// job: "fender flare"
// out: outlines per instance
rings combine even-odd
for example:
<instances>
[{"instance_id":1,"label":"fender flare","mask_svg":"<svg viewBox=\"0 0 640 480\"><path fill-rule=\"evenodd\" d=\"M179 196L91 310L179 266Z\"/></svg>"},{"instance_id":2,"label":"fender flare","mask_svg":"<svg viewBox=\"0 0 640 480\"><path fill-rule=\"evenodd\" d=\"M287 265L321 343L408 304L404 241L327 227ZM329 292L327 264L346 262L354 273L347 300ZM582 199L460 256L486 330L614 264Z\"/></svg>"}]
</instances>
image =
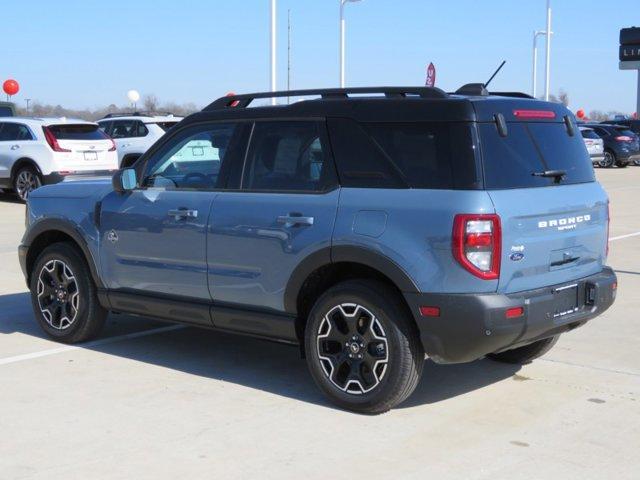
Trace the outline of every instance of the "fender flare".
<instances>
[{"instance_id":1,"label":"fender flare","mask_svg":"<svg viewBox=\"0 0 640 480\"><path fill-rule=\"evenodd\" d=\"M347 262L363 264L378 271L390 279L401 292L420 293L419 288L410 276L394 261L382 254L366 247L345 245L341 246L326 247L308 255L294 270L286 286L284 296L284 306L286 313L297 314L297 305L298 295L304 283L311 273L321 267L336 263Z\"/></svg>"},{"instance_id":2,"label":"fender flare","mask_svg":"<svg viewBox=\"0 0 640 480\"><path fill-rule=\"evenodd\" d=\"M70 221L59 218L46 218L32 225L26 233L22 243L27 247L27 258L29 255L29 250L34 241L42 234L53 231L61 232L71 237L81 250L86 260L96 286L100 289L105 288L100 278L95 260L89 248L85 237L78 227Z\"/></svg>"}]
</instances>

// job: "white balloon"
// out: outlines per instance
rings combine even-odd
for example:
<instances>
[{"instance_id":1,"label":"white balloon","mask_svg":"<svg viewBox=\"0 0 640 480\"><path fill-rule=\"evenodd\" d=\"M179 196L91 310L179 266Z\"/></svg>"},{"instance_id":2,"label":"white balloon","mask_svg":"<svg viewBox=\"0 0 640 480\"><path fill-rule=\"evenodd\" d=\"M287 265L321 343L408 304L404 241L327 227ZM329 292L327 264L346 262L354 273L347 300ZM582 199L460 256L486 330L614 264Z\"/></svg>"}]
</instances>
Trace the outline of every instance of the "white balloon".
<instances>
[{"instance_id":1,"label":"white balloon","mask_svg":"<svg viewBox=\"0 0 640 480\"><path fill-rule=\"evenodd\" d=\"M127 96L130 102L135 103L140 99L140 95L138 91L134 90L129 90L127 94Z\"/></svg>"}]
</instances>

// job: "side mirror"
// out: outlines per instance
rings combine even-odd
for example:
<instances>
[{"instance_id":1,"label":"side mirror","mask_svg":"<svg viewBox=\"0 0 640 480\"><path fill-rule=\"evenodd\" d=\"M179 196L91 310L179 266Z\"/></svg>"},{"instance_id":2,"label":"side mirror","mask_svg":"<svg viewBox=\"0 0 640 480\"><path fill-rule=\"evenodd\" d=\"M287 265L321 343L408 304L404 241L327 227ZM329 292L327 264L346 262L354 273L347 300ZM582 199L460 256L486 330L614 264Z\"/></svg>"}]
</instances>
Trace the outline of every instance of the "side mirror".
<instances>
[{"instance_id":1,"label":"side mirror","mask_svg":"<svg viewBox=\"0 0 640 480\"><path fill-rule=\"evenodd\" d=\"M112 179L113 188L115 192L122 193L135 189L137 185L136 173L135 169L128 168L119 170L115 173Z\"/></svg>"}]
</instances>

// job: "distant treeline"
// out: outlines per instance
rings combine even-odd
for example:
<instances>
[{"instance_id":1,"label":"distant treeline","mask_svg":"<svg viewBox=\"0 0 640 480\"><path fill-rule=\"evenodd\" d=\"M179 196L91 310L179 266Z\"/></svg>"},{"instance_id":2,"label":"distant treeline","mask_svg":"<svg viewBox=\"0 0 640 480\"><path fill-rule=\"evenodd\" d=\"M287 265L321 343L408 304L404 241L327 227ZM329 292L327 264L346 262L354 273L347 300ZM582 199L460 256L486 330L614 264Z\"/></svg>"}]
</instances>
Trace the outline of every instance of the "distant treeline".
<instances>
[{"instance_id":1,"label":"distant treeline","mask_svg":"<svg viewBox=\"0 0 640 480\"><path fill-rule=\"evenodd\" d=\"M25 115L39 117L61 117L76 118L93 121L103 118L107 113L114 113L133 112L133 106L118 106L114 104L94 109L76 109L63 107L62 105L56 105L44 104L37 101L32 101L29 106L29 111L27 112L26 106L17 106L17 115ZM177 116L185 116L201 109L193 103L178 104L173 102L160 103L154 95L147 95L136 106L136 111L149 111L170 112Z\"/></svg>"}]
</instances>

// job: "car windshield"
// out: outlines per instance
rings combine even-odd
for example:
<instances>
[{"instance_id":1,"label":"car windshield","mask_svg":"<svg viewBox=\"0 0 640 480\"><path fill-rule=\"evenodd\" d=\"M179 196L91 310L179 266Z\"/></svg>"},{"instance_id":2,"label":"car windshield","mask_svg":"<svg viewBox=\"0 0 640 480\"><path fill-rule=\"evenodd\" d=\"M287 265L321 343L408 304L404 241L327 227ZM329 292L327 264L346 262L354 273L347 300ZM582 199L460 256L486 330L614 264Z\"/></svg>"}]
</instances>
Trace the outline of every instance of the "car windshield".
<instances>
[{"instance_id":1,"label":"car windshield","mask_svg":"<svg viewBox=\"0 0 640 480\"><path fill-rule=\"evenodd\" d=\"M57 140L103 140L109 137L101 130L97 124L65 124L63 125L51 125L47 127L55 137Z\"/></svg>"}]
</instances>

